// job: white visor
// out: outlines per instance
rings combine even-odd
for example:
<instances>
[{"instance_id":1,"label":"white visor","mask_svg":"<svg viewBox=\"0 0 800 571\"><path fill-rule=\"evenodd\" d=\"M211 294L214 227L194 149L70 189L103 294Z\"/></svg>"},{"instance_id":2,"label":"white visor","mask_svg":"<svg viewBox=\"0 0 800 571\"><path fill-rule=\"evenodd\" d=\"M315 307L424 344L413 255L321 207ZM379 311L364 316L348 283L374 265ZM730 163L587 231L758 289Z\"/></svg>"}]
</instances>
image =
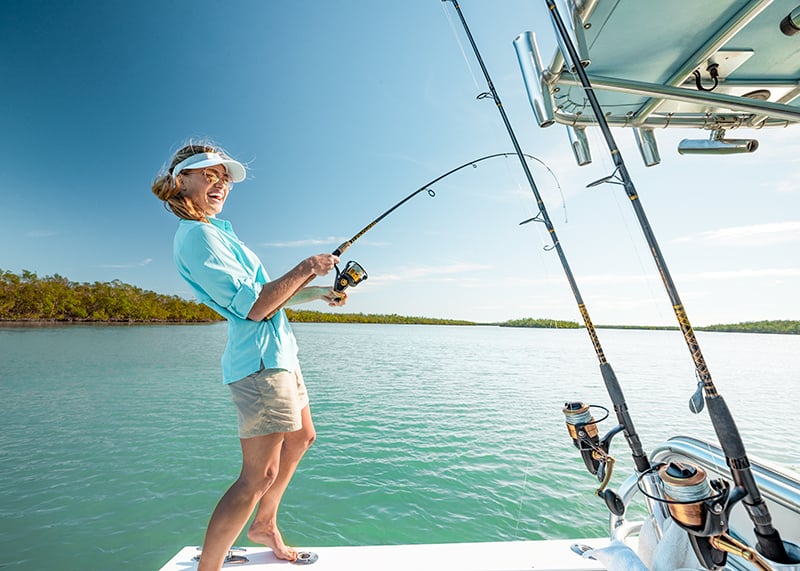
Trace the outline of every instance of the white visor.
<instances>
[{"instance_id":1,"label":"white visor","mask_svg":"<svg viewBox=\"0 0 800 571\"><path fill-rule=\"evenodd\" d=\"M209 152L207 153L199 153L191 156L177 164L173 170L172 177L176 178L181 171L189 169L198 169L218 165L224 165L228 174L231 178L232 182L237 183L243 181L246 177L246 171L243 165L237 161L233 159L218 153Z\"/></svg>"}]
</instances>

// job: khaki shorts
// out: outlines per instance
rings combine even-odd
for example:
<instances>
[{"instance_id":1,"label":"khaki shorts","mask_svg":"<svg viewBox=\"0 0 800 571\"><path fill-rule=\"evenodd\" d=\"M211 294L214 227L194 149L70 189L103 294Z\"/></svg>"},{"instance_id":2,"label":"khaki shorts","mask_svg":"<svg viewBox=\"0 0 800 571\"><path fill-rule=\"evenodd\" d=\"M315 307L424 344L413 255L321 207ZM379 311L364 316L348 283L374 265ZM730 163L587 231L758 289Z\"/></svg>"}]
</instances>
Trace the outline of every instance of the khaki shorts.
<instances>
[{"instance_id":1,"label":"khaki shorts","mask_svg":"<svg viewBox=\"0 0 800 571\"><path fill-rule=\"evenodd\" d=\"M229 385L238 414L239 437L243 439L280 432L292 432L302 429L301 412L309 403L308 397L302 374L299 369L293 372L282 369L261 369L261 370Z\"/></svg>"}]
</instances>

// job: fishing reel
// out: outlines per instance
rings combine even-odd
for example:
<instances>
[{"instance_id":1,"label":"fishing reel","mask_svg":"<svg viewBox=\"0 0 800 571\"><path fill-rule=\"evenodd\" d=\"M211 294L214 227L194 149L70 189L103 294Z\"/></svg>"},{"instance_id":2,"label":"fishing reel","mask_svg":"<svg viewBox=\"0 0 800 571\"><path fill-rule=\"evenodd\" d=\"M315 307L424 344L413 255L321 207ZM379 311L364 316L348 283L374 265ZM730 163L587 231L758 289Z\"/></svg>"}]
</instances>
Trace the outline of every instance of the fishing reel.
<instances>
[{"instance_id":1,"label":"fishing reel","mask_svg":"<svg viewBox=\"0 0 800 571\"><path fill-rule=\"evenodd\" d=\"M770 570L769 564L755 551L727 534L731 509L747 494L743 487L729 485L728 481L721 479L710 480L702 468L689 463L674 461L655 465L640 475L637 485L640 491L647 497L655 501L666 504L673 521L687 532L695 554L705 569L720 570L725 567L728 553L740 556L759 569ZM648 493L641 484L643 478L653 472L657 473L664 497L657 497Z\"/></svg>"},{"instance_id":2,"label":"fishing reel","mask_svg":"<svg viewBox=\"0 0 800 571\"><path fill-rule=\"evenodd\" d=\"M580 402L567 402L562 410L565 416L567 428L574 445L579 449L585 466L590 473L596 476L601 485L594 493L604 500L610 512L615 515L622 516L625 511L624 503L617 493L606 488L612 476L615 459L608 453L611 439L624 428L618 425L603 437L599 437L597 425L608 417L609 411L604 407L597 405L590 405ZM604 411L604 416L598 420L593 419L591 408L597 408Z\"/></svg>"},{"instance_id":3,"label":"fishing reel","mask_svg":"<svg viewBox=\"0 0 800 571\"><path fill-rule=\"evenodd\" d=\"M354 287L369 277L363 267L358 263L354 261L349 261L345 266L344 270L340 271L337 264L335 267L336 271L336 275L333 286L334 292L340 293L349 287ZM335 296L337 302L344 296Z\"/></svg>"}]
</instances>

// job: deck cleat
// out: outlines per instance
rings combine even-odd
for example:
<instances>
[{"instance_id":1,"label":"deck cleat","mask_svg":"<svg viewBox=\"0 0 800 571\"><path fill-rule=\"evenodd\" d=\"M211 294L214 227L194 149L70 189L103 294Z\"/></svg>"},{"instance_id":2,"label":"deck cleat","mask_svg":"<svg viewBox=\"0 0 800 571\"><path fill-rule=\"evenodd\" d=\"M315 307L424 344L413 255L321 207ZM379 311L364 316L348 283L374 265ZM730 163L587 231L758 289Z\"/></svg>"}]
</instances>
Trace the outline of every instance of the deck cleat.
<instances>
[{"instance_id":1,"label":"deck cleat","mask_svg":"<svg viewBox=\"0 0 800 571\"><path fill-rule=\"evenodd\" d=\"M314 563L318 560L318 556L316 553L308 551L302 551L298 553L298 558L292 563L303 565L309 565Z\"/></svg>"},{"instance_id":2,"label":"deck cleat","mask_svg":"<svg viewBox=\"0 0 800 571\"><path fill-rule=\"evenodd\" d=\"M249 559L243 555L235 555L234 552L246 552L246 549L241 547L231 547L226 556L223 564L241 564L248 563ZM200 553L193 558L194 561L200 561ZM202 546L201 546L196 549L202 553Z\"/></svg>"}]
</instances>

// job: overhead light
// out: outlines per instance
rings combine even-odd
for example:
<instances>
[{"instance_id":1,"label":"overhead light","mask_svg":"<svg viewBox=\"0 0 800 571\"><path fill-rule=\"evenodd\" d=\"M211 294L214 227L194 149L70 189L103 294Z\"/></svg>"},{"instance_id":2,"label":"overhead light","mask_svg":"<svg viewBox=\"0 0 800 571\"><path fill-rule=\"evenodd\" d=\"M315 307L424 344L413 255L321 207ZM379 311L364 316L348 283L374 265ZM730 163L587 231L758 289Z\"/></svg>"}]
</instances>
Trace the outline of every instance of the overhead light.
<instances>
[{"instance_id":1,"label":"overhead light","mask_svg":"<svg viewBox=\"0 0 800 571\"><path fill-rule=\"evenodd\" d=\"M759 89L743 94L742 97L761 101L768 101L771 96L771 92L766 89Z\"/></svg>"},{"instance_id":2,"label":"overhead light","mask_svg":"<svg viewBox=\"0 0 800 571\"><path fill-rule=\"evenodd\" d=\"M678 150L679 154L716 154L714 155L727 154L752 153L758 148L758 141L754 139L724 139L725 130L716 130L711 133L711 138L702 140L685 139L680 142L678 146Z\"/></svg>"}]
</instances>

